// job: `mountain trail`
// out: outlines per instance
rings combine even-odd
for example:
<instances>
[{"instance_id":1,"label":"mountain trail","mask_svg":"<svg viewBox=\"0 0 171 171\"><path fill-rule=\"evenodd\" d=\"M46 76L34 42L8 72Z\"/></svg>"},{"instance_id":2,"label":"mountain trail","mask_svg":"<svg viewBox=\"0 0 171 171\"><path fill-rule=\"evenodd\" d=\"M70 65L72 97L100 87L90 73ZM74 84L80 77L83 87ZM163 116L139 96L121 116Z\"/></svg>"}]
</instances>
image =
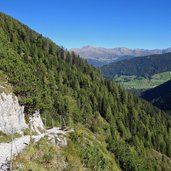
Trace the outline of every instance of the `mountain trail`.
<instances>
[{"instance_id":1,"label":"mountain trail","mask_svg":"<svg viewBox=\"0 0 171 171\"><path fill-rule=\"evenodd\" d=\"M24 136L17 138L12 141L8 143L0 143L0 171L5 171L9 169L10 165L10 160L11 160L13 156L17 156L20 153L29 145L31 141L30 142L31 137L29 135L25 135L27 136ZM45 131L47 132L39 135L36 135L32 136L33 141L34 143L37 142L46 135L54 134L58 135L57 134L67 135L66 134L74 131L73 129L67 130L61 130L60 128L56 127L53 128Z\"/></svg>"}]
</instances>

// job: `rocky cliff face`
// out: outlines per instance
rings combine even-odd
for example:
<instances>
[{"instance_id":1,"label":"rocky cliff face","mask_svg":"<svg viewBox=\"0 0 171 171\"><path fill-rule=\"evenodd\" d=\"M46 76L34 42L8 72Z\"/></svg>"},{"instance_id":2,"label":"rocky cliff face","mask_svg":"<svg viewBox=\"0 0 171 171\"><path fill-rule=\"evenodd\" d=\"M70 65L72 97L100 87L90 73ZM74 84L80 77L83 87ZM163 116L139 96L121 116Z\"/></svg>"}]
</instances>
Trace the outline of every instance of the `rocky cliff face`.
<instances>
[{"instance_id":1,"label":"rocky cliff face","mask_svg":"<svg viewBox=\"0 0 171 171\"><path fill-rule=\"evenodd\" d=\"M0 96L0 131L4 132L5 133L10 134L20 132L24 129L29 127L28 126L25 121L24 114L24 107L19 105L18 98L11 93L9 94L1 93Z\"/></svg>"}]
</instances>

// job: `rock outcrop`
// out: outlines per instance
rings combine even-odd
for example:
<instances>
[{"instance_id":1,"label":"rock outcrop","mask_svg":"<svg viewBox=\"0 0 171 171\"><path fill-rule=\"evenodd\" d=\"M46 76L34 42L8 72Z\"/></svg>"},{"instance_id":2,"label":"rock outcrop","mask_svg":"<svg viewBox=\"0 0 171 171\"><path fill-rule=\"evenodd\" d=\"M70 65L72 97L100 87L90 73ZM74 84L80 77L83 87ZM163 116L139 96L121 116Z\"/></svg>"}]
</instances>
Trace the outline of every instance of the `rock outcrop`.
<instances>
[{"instance_id":1,"label":"rock outcrop","mask_svg":"<svg viewBox=\"0 0 171 171\"><path fill-rule=\"evenodd\" d=\"M28 126L25 121L24 114L24 107L19 105L19 103L17 97L11 93L9 94L1 93L0 96L0 131L1 131L7 134L20 133L23 129L28 128Z\"/></svg>"},{"instance_id":2,"label":"rock outcrop","mask_svg":"<svg viewBox=\"0 0 171 171\"><path fill-rule=\"evenodd\" d=\"M29 122L30 128L31 129L37 133L37 134L41 134L40 130L41 131L45 131L45 128L41 118L40 113L39 111L35 111L35 113L29 118Z\"/></svg>"},{"instance_id":3,"label":"rock outcrop","mask_svg":"<svg viewBox=\"0 0 171 171\"><path fill-rule=\"evenodd\" d=\"M60 128L55 127L46 131L47 133L49 142L50 142L60 147L60 146L65 147L68 145L67 141L67 137L69 134L74 132L74 129L71 129L63 130Z\"/></svg>"},{"instance_id":4,"label":"rock outcrop","mask_svg":"<svg viewBox=\"0 0 171 171\"><path fill-rule=\"evenodd\" d=\"M51 143L55 145L60 146L66 147L68 145L67 142L66 136L59 134L48 134L48 139Z\"/></svg>"}]
</instances>

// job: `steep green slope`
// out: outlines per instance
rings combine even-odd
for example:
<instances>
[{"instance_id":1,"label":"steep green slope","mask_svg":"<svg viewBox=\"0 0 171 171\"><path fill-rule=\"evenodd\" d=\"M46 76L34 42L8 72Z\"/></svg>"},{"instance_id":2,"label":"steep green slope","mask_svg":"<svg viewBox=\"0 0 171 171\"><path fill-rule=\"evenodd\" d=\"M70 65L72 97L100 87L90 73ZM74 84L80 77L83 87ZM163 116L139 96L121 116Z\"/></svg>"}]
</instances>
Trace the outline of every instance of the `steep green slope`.
<instances>
[{"instance_id":1,"label":"steep green slope","mask_svg":"<svg viewBox=\"0 0 171 171\"><path fill-rule=\"evenodd\" d=\"M144 92L141 97L151 102L156 106L164 110L171 110L171 81L169 81L159 86Z\"/></svg>"},{"instance_id":2,"label":"steep green slope","mask_svg":"<svg viewBox=\"0 0 171 171\"><path fill-rule=\"evenodd\" d=\"M25 113L30 114L39 108L42 115L46 120L47 126L51 126L52 118L55 125L59 125L61 117L65 119L67 126L71 126L76 128L80 125L90 131L90 135L93 134L96 140L97 136L102 145L90 146L84 138L87 137L84 131L81 136L76 132L74 137L70 137L71 142L75 144L83 158L82 163L91 170L97 166L97 160L92 160L94 155L101 160L100 166L97 170L103 170L111 167L110 163L106 162L107 157L111 153L117 160L116 168L120 167L123 170L131 171L138 170L161 170L169 164L170 158L167 161L160 164L156 156L156 160L150 160L149 151L154 150L164 157L171 157L171 119L169 115L129 93L113 82L102 78L99 71L87 64L87 62L81 59L76 55L65 50L55 44L50 40L37 33L10 17L0 13L0 71L7 75L9 83L13 86L14 93L18 95L20 103L25 106ZM85 150L81 150L84 143L87 145L88 155ZM108 154L104 155L106 150ZM92 139L89 135L88 139Z\"/></svg>"},{"instance_id":3,"label":"steep green slope","mask_svg":"<svg viewBox=\"0 0 171 171\"><path fill-rule=\"evenodd\" d=\"M21 154L13 160L13 168L20 170L29 170L29 169L42 171L46 170L55 171L64 171L62 170L71 171L81 171L85 170L88 171L97 170L110 171L108 170L115 171L121 171L121 170L115 160L115 158L106 148L106 143L99 138L94 135L91 131L87 129L82 126L78 126L75 130L75 133L71 135L68 139L68 146L58 146L53 144L49 142L47 137L44 138L39 142L35 144L32 144Z\"/></svg>"}]
</instances>

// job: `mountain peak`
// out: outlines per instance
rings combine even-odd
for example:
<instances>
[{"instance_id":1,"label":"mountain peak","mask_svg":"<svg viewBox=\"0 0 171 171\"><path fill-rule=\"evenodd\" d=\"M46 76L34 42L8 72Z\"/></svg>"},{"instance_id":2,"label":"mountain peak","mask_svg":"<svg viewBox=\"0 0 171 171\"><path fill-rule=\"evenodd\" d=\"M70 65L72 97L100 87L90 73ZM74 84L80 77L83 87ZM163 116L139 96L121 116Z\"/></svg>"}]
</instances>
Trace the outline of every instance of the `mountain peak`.
<instances>
[{"instance_id":1,"label":"mountain peak","mask_svg":"<svg viewBox=\"0 0 171 171\"><path fill-rule=\"evenodd\" d=\"M87 46L83 46L82 49L85 49L94 48L94 47L90 45L85 45Z\"/></svg>"}]
</instances>

